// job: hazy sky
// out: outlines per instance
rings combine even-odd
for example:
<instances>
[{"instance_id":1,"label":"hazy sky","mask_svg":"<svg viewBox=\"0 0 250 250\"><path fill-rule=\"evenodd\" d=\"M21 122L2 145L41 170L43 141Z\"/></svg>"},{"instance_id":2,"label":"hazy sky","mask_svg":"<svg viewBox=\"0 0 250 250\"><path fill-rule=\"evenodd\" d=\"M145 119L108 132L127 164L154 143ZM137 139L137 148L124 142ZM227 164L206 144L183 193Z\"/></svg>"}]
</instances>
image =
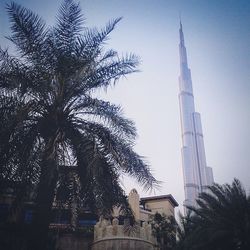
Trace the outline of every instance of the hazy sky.
<instances>
[{"instance_id":1,"label":"hazy sky","mask_svg":"<svg viewBox=\"0 0 250 250\"><path fill-rule=\"evenodd\" d=\"M121 53L132 52L140 56L142 61L140 68L141 72L130 76L119 82L115 88L110 88L104 98L123 106L126 116L135 120L138 131L138 139L135 148L138 153L145 156L150 164L157 179L163 181L161 189L151 193L143 193L136 183L126 179L123 182L128 192L133 186L137 188L141 195L166 194L171 193L182 207L184 196L183 180L181 164L181 138L178 96L179 58L178 45L179 13L181 13L189 64L192 74L196 111L201 113L206 153L207 164L213 168L215 181L221 184L226 182L231 183L234 177L239 178L247 189L250 190L250 62L250 1L245 0L97 0L81 0L81 6L86 18L86 25L102 27L110 19L122 16L123 19L111 35L106 48L114 48ZM61 1L43 0L17 0L17 2L39 14L50 25L54 24L56 14ZM7 42L4 36L9 34L9 24L4 5L10 1L1 0L0 11L0 46L7 46Z\"/></svg>"}]
</instances>

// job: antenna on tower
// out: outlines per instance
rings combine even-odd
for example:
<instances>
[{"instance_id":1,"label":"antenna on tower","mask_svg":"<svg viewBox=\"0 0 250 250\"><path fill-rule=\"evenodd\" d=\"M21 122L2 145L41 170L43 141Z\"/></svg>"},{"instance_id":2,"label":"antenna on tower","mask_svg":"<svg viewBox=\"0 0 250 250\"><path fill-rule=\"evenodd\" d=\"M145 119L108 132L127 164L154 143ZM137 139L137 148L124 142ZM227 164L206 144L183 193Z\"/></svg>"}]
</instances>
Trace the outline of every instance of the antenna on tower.
<instances>
[{"instance_id":1,"label":"antenna on tower","mask_svg":"<svg viewBox=\"0 0 250 250\"><path fill-rule=\"evenodd\" d=\"M181 11L179 9L179 17L180 27L182 30L182 22L181 15Z\"/></svg>"}]
</instances>

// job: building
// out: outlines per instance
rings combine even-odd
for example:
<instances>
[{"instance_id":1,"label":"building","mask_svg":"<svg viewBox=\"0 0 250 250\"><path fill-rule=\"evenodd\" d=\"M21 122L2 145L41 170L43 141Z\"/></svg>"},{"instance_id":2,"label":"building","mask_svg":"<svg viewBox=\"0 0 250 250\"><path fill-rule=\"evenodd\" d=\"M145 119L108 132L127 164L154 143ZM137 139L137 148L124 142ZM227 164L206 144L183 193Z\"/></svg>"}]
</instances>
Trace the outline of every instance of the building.
<instances>
[{"instance_id":1,"label":"building","mask_svg":"<svg viewBox=\"0 0 250 250\"><path fill-rule=\"evenodd\" d=\"M136 221L137 220L143 222L147 222L149 221L151 216L158 212L159 213L163 215L163 214L167 216L175 216L175 212L174 210L178 205L178 204L171 194L165 195L155 196L140 198L138 193L136 189L132 189L129 194L128 199L130 205L134 213Z\"/></svg>"},{"instance_id":2,"label":"building","mask_svg":"<svg viewBox=\"0 0 250 250\"><path fill-rule=\"evenodd\" d=\"M154 250L159 249L157 241L152 232L150 221L155 213L159 213L163 215L170 216L174 216L174 210L178 205L172 195L165 195L148 197L144 198L140 198L138 193L136 189L132 189L129 194L128 199L130 206L133 211L134 215L137 225L132 231L124 230L126 226L126 218L122 223L119 219L121 215L119 212L119 208L115 209L113 215L111 219L105 219L101 216L100 220L98 222L95 226L94 233L94 241L92 245L92 250L118 249L123 250L128 250L126 249L135 250L141 249L146 250Z\"/></svg>"},{"instance_id":3,"label":"building","mask_svg":"<svg viewBox=\"0 0 250 250\"><path fill-rule=\"evenodd\" d=\"M193 91L192 85L191 72L188 66L187 55L184 40L184 36L181 21L180 23L179 33L180 39L179 47L180 63L179 90L180 117L181 119L182 145L182 164L184 180L184 185L185 197L184 206L195 206L199 193L207 191L207 187L214 183L212 168L207 166L206 162L205 151L201 121L200 114L195 111Z\"/></svg>"},{"instance_id":4,"label":"building","mask_svg":"<svg viewBox=\"0 0 250 250\"><path fill-rule=\"evenodd\" d=\"M82 207L78 214L78 218L76 223L77 227L73 230L71 226L71 220L72 216L67 206L60 208L55 201L52 211L52 219L49 232L50 238L48 243L56 249L67 250L79 250L83 249L100 250L108 249L133 250L139 249L148 250L154 250L158 249L156 240L152 233L150 221L156 212L170 216L174 216L174 208L179 205L170 194L165 195L140 198L138 192L133 188L128 197L129 203L132 209L138 226L135 231L126 231L124 226L128 223L127 218L122 215L118 209L114 211L113 215L105 219L101 216L98 222L98 216L92 213L89 209ZM0 240L0 246L4 249L14 249L25 248L30 233L34 204L32 194L25 202L22 211L18 216L12 216L12 220L8 224L7 220L11 206L15 199L15 194L18 190L11 188L7 188L5 192L0 195L0 231L1 235Z\"/></svg>"},{"instance_id":5,"label":"building","mask_svg":"<svg viewBox=\"0 0 250 250\"><path fill-rule=\"evenodd\" d=\"M33 216L34 204L34 194L32 193L25 199L20 209L12 209L12 205L16 198L16 194L18 191L18 184L16 183L5 189L0 195L0 249L26 249L30 233L32 229L31 225ZM66 207L59 207L54 203L52 211L52 216L49 228L49 239L48 241L51 248L66 250L70 249L71 250L89 249L93 241L93 229L98 217L88 209L83 207L78 211L77 226L74 231L71 226L71 220L72 216L70 210Z\"/></svg>"}]
</instances>

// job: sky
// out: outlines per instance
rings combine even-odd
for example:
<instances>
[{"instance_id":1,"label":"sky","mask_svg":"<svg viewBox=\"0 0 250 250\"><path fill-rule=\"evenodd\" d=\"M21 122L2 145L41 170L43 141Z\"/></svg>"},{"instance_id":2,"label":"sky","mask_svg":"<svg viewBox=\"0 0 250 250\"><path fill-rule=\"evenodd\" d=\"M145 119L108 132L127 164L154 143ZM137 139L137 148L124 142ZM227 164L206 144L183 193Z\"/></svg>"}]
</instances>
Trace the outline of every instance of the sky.
<instances>
[{"instance_id":1,"label":"sky","mask_svg":"<svg viewBox=\"0 0 250 250\"><path fill-rule=\"evenodd\" d=\"M141 59L140 72L130 75L122 80L114 87L108 89L107 93L98 93L102 98L121 105L126 116L134 120L138 133L135 147L135 151L144 157L150 165L156 178L162 182L160 189L155 189L151 193L143 191L136 181L129 178L123 178L122 183L127 193L135 186L141 196L172 194L179 204L179 210L183 209L184 192L181 162L181 130L178 97L179 53L178 49L179 37L178 33L180 17L182 21L189 66L192 76L196 111L201 114L207 162L213 169L215 181L220 184L231 183L234 178L238 178L249 192L250 190L250 53L250 1L244 0L79 0L86 20L86 27L103 27L112 18L123 17L107 42L106 47L116 49L121 55L131 52L137 54ZM17 0L16 2L30 9L40 15L50 26L54 24L56 15L61 1L41 0ZM9 0L1 0L0 7L0 43L2 47L10 46L8 42L4 37L8 35L10 31L5 5Z\"/></svg>"}]
</instances>

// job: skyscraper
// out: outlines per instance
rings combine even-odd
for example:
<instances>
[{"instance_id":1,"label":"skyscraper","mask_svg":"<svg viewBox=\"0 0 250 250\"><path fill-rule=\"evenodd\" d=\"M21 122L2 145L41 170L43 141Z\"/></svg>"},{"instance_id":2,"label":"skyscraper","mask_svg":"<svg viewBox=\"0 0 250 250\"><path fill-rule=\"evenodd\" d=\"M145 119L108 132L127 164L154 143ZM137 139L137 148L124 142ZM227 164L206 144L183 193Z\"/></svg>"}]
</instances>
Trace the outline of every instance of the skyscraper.
<instances>
[{"instance_id":1,"label":"skyscraper","mask_svg":"<svg viewBox=\"0 0 250 250\"><path fill-rule=\"evenodd\" d=\"M207 166L206 163L205 150L204 145L202 128L200 114L195 111L193 91L192 85L191 72L188 67L187 56L184 40L184 36L181 21L179 30L180 40L179 48L180 62L179 91L179 99L181 123L182 141L182 164L184 180L185 201L183 205L195 206L199 193L206 191L208 186L213 184L213 175L212 168Z\"/></svg>"}]
</instances>

